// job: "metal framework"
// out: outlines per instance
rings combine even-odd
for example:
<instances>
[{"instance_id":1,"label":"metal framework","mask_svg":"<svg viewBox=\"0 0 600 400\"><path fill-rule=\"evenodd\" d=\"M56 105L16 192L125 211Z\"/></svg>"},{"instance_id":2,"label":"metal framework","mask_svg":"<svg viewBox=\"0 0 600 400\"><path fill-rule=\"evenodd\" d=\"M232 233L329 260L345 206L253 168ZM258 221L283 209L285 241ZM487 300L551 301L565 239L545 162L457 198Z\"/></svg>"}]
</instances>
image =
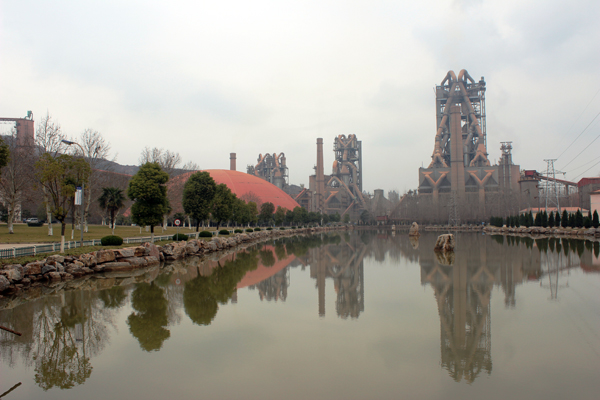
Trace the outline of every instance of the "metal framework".
<instances>
[{"instance_id":1,"label":"metal framework","mask_svg":"<svg viewBox=\"0 0 600 400\"><path fill-rule=\"evenodd\" d=\"M477 83L464 68L457 76L453 71L449 71L440 85L436 86L436 106L437 130L434 150L429 168L436 167L449 167L452 161L457 161L452 158L452 140L461 140L460 144L465 167L490 165L487 155L485 98L486 85L483 77ZM461 136L451 134L457 129L453 125L450 116L452 106L460 106L460 124Z\"/></svg>"},{"instance_id":2,"label":"metal framework","mask_svg":"<svg viewBox=\"0 0 600 400\"><path fill-rule=\"evenodd\" d=\"M266 153L265 155L259 154L256 166L248 168L248 173L253 174L273 184L281 189L285 188L289 183L288 178L288 169L286 165L286 160L285 155L282 151L278 156L276 152L272 154Z\"/></svg>"}]
</instances>

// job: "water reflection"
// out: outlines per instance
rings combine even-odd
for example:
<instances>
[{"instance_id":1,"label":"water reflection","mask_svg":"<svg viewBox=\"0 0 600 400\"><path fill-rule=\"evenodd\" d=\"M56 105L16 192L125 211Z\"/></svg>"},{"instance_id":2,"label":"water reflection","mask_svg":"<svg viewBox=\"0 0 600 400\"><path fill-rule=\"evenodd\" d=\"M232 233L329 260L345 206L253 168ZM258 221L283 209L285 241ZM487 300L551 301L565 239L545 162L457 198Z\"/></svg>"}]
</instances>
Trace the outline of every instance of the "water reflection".
<instances>
[{"instance_id":1,"label":"water reflection","mask_svg":"<svg viewBox=\"0 0 600 400\"><path fill-rule=\"evenodd\" d=\"M432 289L440 321L440 364L455 381L474 382L480 375L492 373L491 299L494 287L498 288L508 311L519 306L517 293L519 286L531 281L539 282L540 290L548 291L550 300L559 299L561 291L568 287L570 272L579 267L586 273L600 273L600 243L562 238L536 239L512 236L458 235L457 250L453 258L440 258L432 251L436 235L424 235L418 241L403 235L392 235L385 232L352 232L282 238L265 244L250 246L242 251L223 253L208 259L195 257L154 269L136 272L135 276L110 274L101 279L86 279L66 291L67 285L33 289L38 298L0 311L0 324L22 332L22 338L6 332L0 332L0 356L4 364L14 368L19 362L34 370L34 382L45 391L54 388L68 389L84 383L93 373L92 361L104 348L112 335L116 313L130 302L132 310L124 321L143 352L159 351L170 337L174 325L188 317L194 324L194 329L204 329L214 321L223 305L237 302L237 291L248 288L262 301L286 301L293 290L289 273L292 268L308 269L317 290L319 316L325 317L326 285L333 283L337 318L356 319L365 311L365 259L391 262L392 267L400 262L420 267L420 284Z\"/></svg>"}]
</instances>

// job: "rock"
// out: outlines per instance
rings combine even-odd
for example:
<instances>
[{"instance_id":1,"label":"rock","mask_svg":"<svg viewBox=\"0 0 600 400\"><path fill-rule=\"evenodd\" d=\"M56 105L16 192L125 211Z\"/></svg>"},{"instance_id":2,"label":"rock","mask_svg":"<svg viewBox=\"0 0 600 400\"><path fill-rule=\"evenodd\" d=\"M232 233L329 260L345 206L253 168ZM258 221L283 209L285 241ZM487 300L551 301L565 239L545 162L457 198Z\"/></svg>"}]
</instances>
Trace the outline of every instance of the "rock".
<instances>
[{"instance_id":1,"label":"rock","mask_svg":"<svg viewBox=\"0 0 600 400\"><path fill-rule=\"evenodd\" d=\"M147 261L145 258L141 257L131 257L127 258L124 258L120 260L120 261L128 263L133 267L138 268L143 267L147 265Z\"/></svg>"},{"instance_id":2,"label":"rock","mask_svg":"<svg viewBox=\"0 0 600 400\"><path fill-rule=\"evenodd\" d=\"M198 252L199 248L197 241L193 240L192 240L188 242L187 243L185 247L186 253L186 254L191 255L191 254L195 254Z\"/></svg>"},{"instance_id":3,"label":"rock","mask_svg":"<svg viewBox=\"0 0 600 400\"><path fill-rule=\"evenodd\" d=\"M87 253L89 254L84 254L80 256L79 260L84 266L88 268L92 268L97 265L97 260L96 256L92 253Z\"/></svg>"},{"instance_id":4,"label":"rock","mask_svg":"<svg viewBox=\"0 0 600 400\"><path fill-rule=\"evenodd\" d=\"M97 260L97 263L100 264L115 261L116 258L114 253L113 250L99 250L94 254Z\"/></svg>"},{"instance_id":5,"label":"rock","mask_svg":"<svg viewBox=\"0 0 600 400\"><path fill-rule=\"evenodd\" d=\"M584 232L585 235L594 236L596 232L596 229L594 228L588 228L590 229L586 229Z\"/></svg>"},{"instance_id":6,"label":"rock","mask_svg":"<svg viewBox=\"0 0 600 400\"><path fill-rule=\"evenodd\" d=\"M434 247L434 250L440 252L450 252L454 251L455 243L454 236L451 234L444 234L439 236Z\"/></svg>"},{"instance_id":7,"label":"rock","mask_svg":"<svg viewBox=\"0 0 600 400\"><path fill-rule=\"evenodd\" d=\"M9 288L10 287L10 283L8 279L5 276L1 275L0 276L0 292L2 292Z\"/></svg>"},{"instance_id":8,"label":"rock","mask_svg":"<svg viewBox=\"0 0 600 400\"><path fill-rule=\"evenodd\" d=\"M50 272L58 271L57 270L57 268L53 265L45 265L42 269L41 271L44 275Z\"/></svg>"},{"instance_id":9,"label":"rock","mask_svg":"<svg viewBox=\"0 0 600 400\"><path fill-rule=\"evenodd\" d=\"M21 281L24 277L23 270L25 269L19 264L12 264L4 267L4 269L0 270L0 274L6 277L12 283Z\"/></svg>"},{"instance_id":10,"label":"rock","mask_svg":"<svg viewBox=\"0 0 600 400\"><path fill-rule=\"evenodd\" d=\"M213 252L218 250L217 244L215 242L211 241L209 242L207 242L208 250Z\"/></svg>"},{"instance_id":11,"label":"rock","mask_svg":"<svg viewBox=\"0 0 600 400\"><path fill-rule=\"evenodd\" d=\"M420 236L418 223L414 222L411 225L409 232L409 236Z\"/></svg>"},{"instance_id":12,"label":"rock","mask_svg":"<svg viewBox=\"0 0 600 400\"><path fill-rule=\"evenodd\" d=\"M103 272L121 271L133 269L133 267L130 263L126 262L109 262L103 264Z\"/></svg>"},{"instance_id":13,"label":"rock","mask_svg":"<svg viewBox=\"0 0 600 400\"><path fill-rule=\"evenodd\" d=\"M159 250L157 246L151 243L149 243L147 242L142 245L145 249L145 255L149 256L153 256L159 258L160 256Z\"/></svg>"},{"instance_id":14,"label":"rock","mask_svg":"<svg viewBox=\"0 0 600 400\"><path fill-rule=\"evenodd\" d=\"M61 280L61 276L59 272L53 271L52 271L45 274L44 275L48 280L53 281L57 281Z\"/></svg>"},{"instance_id":15,"label":"rock","mask_svg":"<svg viewBox=\"0 0 600 400\"><path fill-rule=\"evenodd\" d=\"M135 255L135 248L125 248L121 249L117 249L113 250L115 255L116 259L134 257Z\"/></svg>"},{"instance_id":16,"label":"rock","mask_svg":"<svg viewBox=\"0 0 600 400\"><path fill-rule=\"evenodd\" d=\"M29 275L37 275L42 274L42 268L44 265L44 263L40 261L35 261L37 262L32 262L25 265L24 267L24 271L23 271L26 276Z\"/></svg>"},{"instance_id":17,"label":"rock","mask_svg":"<svg viewBox=\"0 0 600 400\"><path fill-rule=\"evenodd\" d=\"M46 258L46 262L47 264L51 262L57 262L62 264L65 262L65 258L64 256L56 255L52 255Z\"/></svg>"},{"instance_id":18,"label":"rock","mask_svg":"<svg viewBox=\"0 0 600 400\"><path fill-rule=\"evenodd\" d=\"M149 266L152 265L157 265L160 263L159 258L158 258L154 256L145 256L144 258Z\"/></svg>"}]
</instances>

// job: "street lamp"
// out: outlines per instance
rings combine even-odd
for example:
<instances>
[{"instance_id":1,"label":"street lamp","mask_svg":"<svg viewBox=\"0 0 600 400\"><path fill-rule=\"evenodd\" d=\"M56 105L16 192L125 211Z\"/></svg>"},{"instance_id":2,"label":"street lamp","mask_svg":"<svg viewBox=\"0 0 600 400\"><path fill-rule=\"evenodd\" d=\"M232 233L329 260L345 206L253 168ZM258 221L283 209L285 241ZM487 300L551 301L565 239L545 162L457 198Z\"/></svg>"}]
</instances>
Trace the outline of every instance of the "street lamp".
<instances>
[{"instance_id":1,"label":"street lamp","mask_svg":"<svg viewBox=\"0 0 600 400\"><path fill-rule=\"evenodd\" d=\"M83 235L84 213L84 196L85 184L86 183L82 182L82 190L81 203L80 230L81 232L80 247L83 247ZM85 161L85 153L83 147L78 143L70 141L64 139L60 141L65 144L68 145L78 145L82 152L82 156Z\"/></svg>"}]
</instances>

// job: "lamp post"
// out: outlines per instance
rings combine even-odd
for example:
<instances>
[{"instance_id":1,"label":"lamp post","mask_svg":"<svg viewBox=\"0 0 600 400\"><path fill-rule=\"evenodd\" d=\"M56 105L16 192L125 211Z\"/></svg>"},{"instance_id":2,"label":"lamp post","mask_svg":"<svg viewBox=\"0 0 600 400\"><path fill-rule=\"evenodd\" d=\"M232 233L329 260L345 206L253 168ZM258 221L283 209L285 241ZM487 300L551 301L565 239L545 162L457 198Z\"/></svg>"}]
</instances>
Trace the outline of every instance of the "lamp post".
<instances>
[{"instance_id":1,"label":"lamp post","mask_svg":"<svg viewBox=\"0 0 600 400\"><path fill-rule=\"evenodd\" d=\"M82 182L82 188L81 205L80 226L81 236L80 243L80 247L83 247L83 235L84 213L84 203L85 205L84 196L85 184L86 183ZM78 143L70 141L63 139L62 142L70 146L71 145L78 145L82 152L82 156L85 161L85 152L82 146Z\"/></svg>"}]
</instances>

